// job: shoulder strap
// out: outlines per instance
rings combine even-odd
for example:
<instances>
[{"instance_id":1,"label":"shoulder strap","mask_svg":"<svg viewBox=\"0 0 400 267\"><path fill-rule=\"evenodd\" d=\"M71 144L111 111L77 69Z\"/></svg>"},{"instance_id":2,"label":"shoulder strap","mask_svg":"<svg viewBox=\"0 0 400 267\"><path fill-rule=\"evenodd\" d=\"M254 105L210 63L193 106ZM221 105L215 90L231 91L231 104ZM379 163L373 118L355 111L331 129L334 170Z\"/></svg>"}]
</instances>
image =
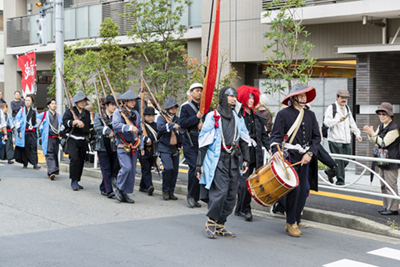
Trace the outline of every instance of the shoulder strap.
<instances>
[{"instance_id":1,"label":"shoulder strap","mask_svg":"<svg viewBox=\"0 0 400 267\"><path fill-rule=\"evenodd\" d=\"M333 117L331 118L334 118L337 112L337 108L335 103L333 103L332 106Z\"/></svg>"},{"instance_id":2,"label":"shoulder strap","mask_svg":"<svg viewBox=\"0 0 400 267\"><path fill-rule=\"evenodd\" d=\"M197 109L193 103L190 102L188 103L190 106L195 112L197 115L198 110Z\"/></svg>"},{"instance_id":3,"label":"shoulder strap","mask_svg":"<svg viewBox=\"0 0 400 267\"><path fill-rule=\"evenodd\" d=\"M289 143L289 144L293 144L292 143L298 131L302 121L303 121L304 111L304 109L302 109L299 114L291 128L289 130L287 135L290 136L291 134L291 137Z\"/></svg>"},{"instance_id":4,"label":"shoulder strap","mask_svg":"<svg viewBox=\"0 0 400 267\"><path fill-rule=\"evenodd\" d=\"M47 112L48 111L45 111L41 121L39 125L42 123L46 116Z\"/></svg>"}]
</instances>

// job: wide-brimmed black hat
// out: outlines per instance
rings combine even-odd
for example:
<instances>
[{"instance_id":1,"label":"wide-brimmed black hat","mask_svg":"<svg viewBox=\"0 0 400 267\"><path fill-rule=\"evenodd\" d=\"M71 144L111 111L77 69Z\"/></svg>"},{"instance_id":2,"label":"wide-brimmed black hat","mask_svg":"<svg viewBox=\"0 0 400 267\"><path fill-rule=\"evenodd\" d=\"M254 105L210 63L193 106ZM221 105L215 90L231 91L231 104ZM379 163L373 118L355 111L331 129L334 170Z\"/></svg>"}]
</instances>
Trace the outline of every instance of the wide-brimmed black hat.
<instances>
[{"instance_id":1,"label":"wide-brimmed black hat","mask_svg":"<svg viewBox=\"0 0 400 267\"><path fill-rule=\"evenodd\" d=\"M282 102L282 104L286 105L290 105L288 103L291 97L302 94L302 93L306 93L307 99L306 105L307 104L311 102L315 99L316 95L316 91L314 87L310 86L295 85L291 90L289 94L286 96Z\"/></svg>"},{"instance_id":2,"label":"wide-brimmed black hat","mask_svg":"<svg viewBox=\"0 0 400 267\"><path fill-rule=\"evenodd\" d=\"M140 99L140 98L137 94L130 90L127 90L126 92L122 94L119 98L119 100L126 100L124 101L132 100L136 100Z\"/></svg>"},{"instance_id":3,"label":"wide-brimmed black hat","mask_svg":"<svg viewBox=\"0 0 400 267\"><path fill-rule=\"evenodd\" d=\"M107 95L105 99L104 104L112 103L116 104L114 97L110 95Z\"/></svg>"},{"instance_id":4,"label":"wide-brimmed black hat","mask_svg":"<svg viewBox=\"0 0 400 267\"><path fill-rule=\"evenodd\" d=\"M161 107L165 110L169 109L176 106L177 107L179 107L177 103L176 103L172 97L169 97L165 102L163 106Z\"/></svg>"},{"instance_id":5,"label":"wide-brimmed black hat","mask_svg":"<svg viewBox=\"0 0 400 267\"><path fill-rule=\"evenodd\" d=\"M144 110L143 116L144 115L156 115L155 110L153 107L146 107Z\"/></svg>"},{"instance_id":6,"label":"wide-brimmed black hat","mask_svg":"<svg viewBox=\"0 0 400 267\"><path fill-rule=\"evenodd\" d=\"M89 101L89 99L87 97L82 91L78 91L74 96L71 101L72 103L76 103L83 100Z\"/></svg>"}]
</instances>

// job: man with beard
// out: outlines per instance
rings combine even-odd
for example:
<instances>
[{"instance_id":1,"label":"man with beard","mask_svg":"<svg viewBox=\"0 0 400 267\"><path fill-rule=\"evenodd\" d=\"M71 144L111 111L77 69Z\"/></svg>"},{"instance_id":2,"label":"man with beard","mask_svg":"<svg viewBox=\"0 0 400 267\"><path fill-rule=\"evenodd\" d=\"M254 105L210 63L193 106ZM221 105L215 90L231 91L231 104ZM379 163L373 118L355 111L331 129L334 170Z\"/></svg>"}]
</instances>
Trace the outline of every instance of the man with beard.
<instances>
[{"instance_id":1,"label":"man with beard","mask_svg":"<svg viewBox=\"0 0 400 267\"><path fill-rule=\"evenodd\" d=\"M170 96L165 102L161 109L166 110L167 114L165 116L172 122L168 122L164 116L159 116L157 121L158 137L159 142L158 147L158 151L163 165L162 178L162 196L164 200L176 200L178 199L174 194L179 168L179 151L182 150L181 137L179 133L178 116L176 116L178 105Z\"/></svg>"},{"instance_id":2,"label":"man with beard","mask_svg":"<svg viewBox=\"0 0 400 267\"><path fill-rule=\"evenodd\" d=\"M283 160L279 151L278 145L282 148L284 142L288 139L284 147L287 151L289 164L293 164L300 161L302 163L293 167L298 175L299 181L299 185L287 194L286 203L286 224L285 229L292 237L300 237L301 231L297 228L300 223L302 210L303 210L310 187L308 179L309 173L309 163L314 155L317 155L321 137L317 121L314 112L304 108L304 106L314 100L316 96L316 92L315 88L298 85L295 85L290 92L281 103L289 106L278 112L276 118L271 135L271 148L274 162Z\"/></svg>"},{"instance_id":3,"label":"man with beard","mask_svg":"<svg viewBox=\"0 0 400 267\"><path fill-rule=\"evenodd\" d=\"M252 221L251 206L251 196L247 189L246 180L252 173L263 165L263 157L262 144L268 152L269 148L269 138L265 130L264 123L259 116L254 113L254 107L259 104L260 92L257 88L245 85L237 88L238 96L238 101L242 103L242 107L239 112L239 116L243 116L245 124L251 138L256 141L256 146L250 146L249 149L250 157L249 166L249 170L240 178L235 215L244 217L246 221Z\"/></svg>"},{"instance_id":4,"label":"man with beard","mask_svg":"<svg viewBox=\"0 0 400 267\"><path fill-rule=\"evenodd\" d=\"M43 154L45 155L47 168L47 174L50 180L54 180L55 176L59 174L59 162L58 160L60 132L64 130L64 128L62 120L62 116L56 112L57 105L55 99L49 99L47 103L48 110L44 112L39 114L37 119L41 121L42 123L41 129L42 147Z\"/></svg>"},{"instance_id":5,"label":"man with beard","mask_svg":"<svg viewBox=\"0 0 400 267\"><path fill-rule=\"evenodd\" d=\"M198 150L198 137L203 123L202 119L203 115L199 110L203 85L199 83L194 83L190 86L189 90L192 101L186 104L181 106L179 122L180 127L185 130L185 134L183 136L183 150L186 162L189 166L188 179L188 190L187 201L190 207L201 207L201 204L197 201L199 200L200 188L198 179L196 177L196 165Z\"/></svg>"},{"instance_id":6,"label":"man with beard","mask_svg":"<svg viewBox=\"0 0 400 267\"><path fill-rule=\"evenodd\" d=\"M106 196L111 199L114 195L112 184L113 178L116 179L118 172L120 168L117 155L116 148L115 133L114 133L112 124L113 114L116 109L116 103L113 96L107 95L105 99L104 104L105 108L103 110L104 118L100 112L95 115L94 128L97 134L95 148L98 154L98 158L100 163L103 178L100 187L100 191L103 196Z\"/></svg>"},{"instance_id":7,"label":"man with beard","mask_svg":"<svg viewBox=\"0 0 400 267\"><path fill-rule=\"evenodd\" d=\"M207 237L215 239L217 235L231 237L235 237L235 234L225 229L225 223L228 216L232 213L236 200L236 196L240 174L245 174L248 170L249 154L248 145L251 141L246 127L243 118L239 118L235 111L232 110L235 106L237 99L237 93L235 89L231 87L225 87L220 90L218 108L212 112L208 113L199 136L199 149L197 161L196 175L200 182L201 189L200 198L204 201L208 203L208 211L206 215L208 219L205 226ZM241 167L243 171L239 172L239 146L242 151L244 160Z\"/></svg>"},{"instance_id":8,"label":"man with beard","mask_svg":"<svg viewBox=\"0 0 400 267\"><path fill-rule=\"evenodd\" d=\"M89 134L91 126L91 116L89 111L85 109L88 99L82 91L78 91L71 101L75 106L64 113L63 120L63 124L66 129L66 133L68 145L68 151L70 162L70 172L71 186L72 190L77 191L84 188L77 183L81 180L86 154L88 147L87 138ZM72 110L77 117L75 120L71 111Z\"/></svg>"},{"instance_id":9,"label":"man with beard","mask_svg":"<svg viewBox=\"0 0 400 267\"><path fill-rule=\"evenodd\" d=\"M113 115L112 125L117 139L117 154L121 168L118 173L117 180L117 185L115 189L115 195L118 201L133 204L134 200L129 197L128 194L132 194L134 189L137 160L139 153L139 148L143 151L143 144L141 134L142 130L141 123L141 119L139 113L134 108L139 97L139 96L130 90L128 90L118 99L123 101L124 105L121 110L116 110Z\"/></svg>"}]
</instances>

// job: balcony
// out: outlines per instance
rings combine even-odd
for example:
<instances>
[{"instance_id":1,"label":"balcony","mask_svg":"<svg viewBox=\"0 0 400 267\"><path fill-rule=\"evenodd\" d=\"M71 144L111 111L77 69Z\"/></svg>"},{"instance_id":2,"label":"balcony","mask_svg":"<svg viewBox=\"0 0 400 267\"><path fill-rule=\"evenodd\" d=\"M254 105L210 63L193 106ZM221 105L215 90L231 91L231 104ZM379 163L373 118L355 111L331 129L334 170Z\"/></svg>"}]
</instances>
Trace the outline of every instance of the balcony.
<instances>
[{"instance_id":1,"label":"balcony","mask_svg":"<svg viewBox=\"0 0 400 267\"><path fill-rule=\"evenodd\" d=\"M365 16L374 17L374 19L391 18L399 18L400 8L400 0L336 0L306 0L305 6L296 10L295 19L302 20L305 25L315 24L334 23L358 21L362 21L362 17ZM272 17L265 17L265 13L271 10L267 10L266 5L272 2L272 0L262 0L263 8L261 15L261 23L269 24L273 18L276 11L272 10Z\"/></svg>"},{"instance_id":2,"label":"balcony","mask_svg":"<svg viewBox=\"0 0 400 267\"><path fill-rule=\"evenodd\" d=\"M106 17L111 17L118 26L121 36L125 36L132 26L132 22L119 15L129 11L125 7L126 2L117 1L113 2L108 2L91 5L68 8L64 9L64 42L76 41L84 39L95 38L99 36L100 26ZM7 47L9 48L33 45L38 45L36 20L39 18L39 14L12 18L7 20ZM192 5L186 9L183 15L181 24L191 28L201 28L201 1L194 1ZM53 12L47 12L46 18L47 20L47 34L49 44L54 43L54 16Z\"/></svg>"}]
</instances>

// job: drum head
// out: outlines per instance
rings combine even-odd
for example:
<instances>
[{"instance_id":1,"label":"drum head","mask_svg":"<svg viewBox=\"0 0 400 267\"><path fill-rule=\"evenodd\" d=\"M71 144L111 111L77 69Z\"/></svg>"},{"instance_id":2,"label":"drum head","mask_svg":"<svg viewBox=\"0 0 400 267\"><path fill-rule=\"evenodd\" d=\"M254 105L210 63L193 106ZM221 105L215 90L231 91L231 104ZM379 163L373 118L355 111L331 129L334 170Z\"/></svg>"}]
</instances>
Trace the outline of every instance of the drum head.
<instances>
[{"instance_id":1,"label":"drum head","mask_svg":"<svg viewBox=\"0 0 400 267\"><path fill-rule=\"evenodd\" d=\"M288 188L292 188L297 187L299 183L298 176L296 172L293 167L289 167L290 163L287 161L276 161L272 160L271 163L271 167L274 174L281 184ZM285 168L286 166L287 172L286 174ZM289 176L288 178L287 174L288 172Z\"/></svg>"}]
</instances>

